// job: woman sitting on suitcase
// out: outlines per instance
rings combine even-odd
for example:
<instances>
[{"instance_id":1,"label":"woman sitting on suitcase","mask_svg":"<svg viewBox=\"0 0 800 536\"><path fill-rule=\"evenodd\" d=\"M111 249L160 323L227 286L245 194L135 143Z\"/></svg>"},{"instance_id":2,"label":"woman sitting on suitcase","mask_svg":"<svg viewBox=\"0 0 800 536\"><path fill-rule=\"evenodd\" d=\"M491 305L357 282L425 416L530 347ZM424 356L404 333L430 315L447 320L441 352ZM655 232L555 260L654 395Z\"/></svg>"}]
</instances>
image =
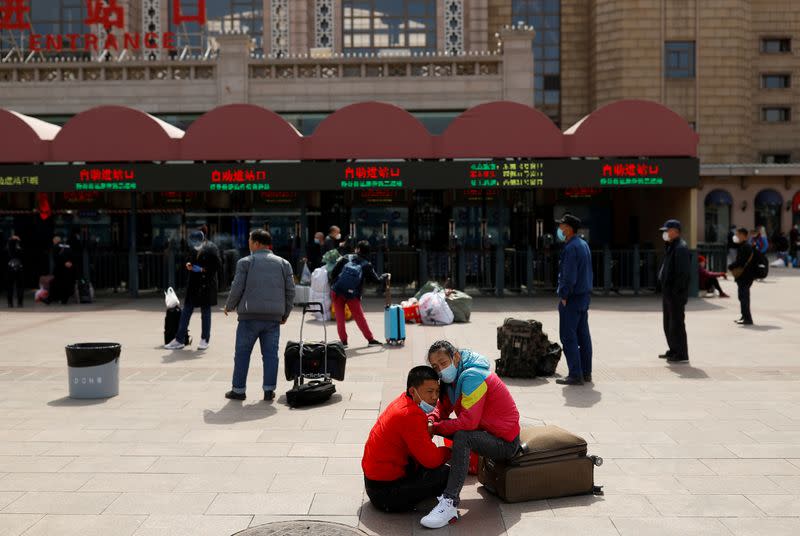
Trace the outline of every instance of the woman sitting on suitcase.
<instances>
[{"instance_id":1,"label":"woman sitting on suitcase","mask_svg":"<svg viewBox=\"0 0 800 536\"><path fill-rule=\"evenodd\" d=\"M438 504L420 523L427 528L442 528L458 520L459 497L468 473L471 450L479 455L498 460L508 460L518 453L520 446L519 412L513 399L507 388L497 375L491 372L488 359L468 349L457 350L449 341L437 341L431 347L428 354L428 361L440 377L442 384L442 393L435 409L429 416L429 426L433 434L452 438L453 443L448 482ZM456 415L456 419L448 419L453 411Z\"/></svg>"},{"instance_id":2,"label":"woman sitting on suitcase","mask_svg":"<svg viewBox=\"0 0 800 536\"><path fill-rule=\"evenodd\" d=\"M430 366L419 366L412 369L408 374L406 391L389 404L373 427L366 443L362 460L366 492L376 509L387 512L411 511L418 502L441 495L447 482L449 469L445 462L450 458L450 449L446 447L437 447L431 439L427 425L427 416L433 409L439 394L439 381L436 373Z\"/></svg>"}]
</instances>

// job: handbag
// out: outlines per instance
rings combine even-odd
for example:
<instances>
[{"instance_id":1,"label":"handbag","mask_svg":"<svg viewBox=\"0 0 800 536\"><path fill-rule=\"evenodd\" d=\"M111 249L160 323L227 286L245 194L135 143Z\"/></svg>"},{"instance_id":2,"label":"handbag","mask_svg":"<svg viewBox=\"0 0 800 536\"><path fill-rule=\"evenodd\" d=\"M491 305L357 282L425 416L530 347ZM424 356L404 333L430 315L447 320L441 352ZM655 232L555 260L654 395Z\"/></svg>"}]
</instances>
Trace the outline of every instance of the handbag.
<instances>
[{"instance_id":1,"label":"handbag","mask_svg":"<svg viewBox=\"0 0 800 536\"><path fill-rule=\"evenodd\" d=\"M744 273L747 267L748 267L754 256L754 252L753 251L744 266L740 267L731 268L731 272L735 279L739 279Z\"/></svg>"}]
</instances>

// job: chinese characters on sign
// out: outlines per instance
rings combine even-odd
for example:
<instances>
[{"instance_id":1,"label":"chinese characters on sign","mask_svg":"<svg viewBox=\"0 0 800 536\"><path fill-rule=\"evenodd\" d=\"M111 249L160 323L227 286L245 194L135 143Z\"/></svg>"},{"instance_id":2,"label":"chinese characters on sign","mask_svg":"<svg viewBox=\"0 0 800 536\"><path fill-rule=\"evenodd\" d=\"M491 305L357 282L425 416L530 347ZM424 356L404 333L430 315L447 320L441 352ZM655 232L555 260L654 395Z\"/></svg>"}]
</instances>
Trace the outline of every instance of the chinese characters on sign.
<instances>
[{"instance_id":1,"label":"chinese characters on sign","mask_svg":"<svg viewBox=\"0 0 800 536\"><path fill-rule=\"evenodd\" d=\"M544 185L544 164L541 162L503 162L501 168L501 175L502 179L500 185L504 187L539 187Z\"/></svg>"},{"instance_id":2,"label":"chinese characters on sign","mask_svg":"<svg viewBox=\"0 0 800 536\"><path fill-rule=\"evenodd\" d=\"M399 178L401 175L401 171L399 167L376 166L349 166L345 168L345 179L378 179Z\"/></svg>"},{"instance_id":3,"label":"chinese characters on sign","mask_svg":"<svg viewBox=\"0 0 800 536\"><path fill-rule=\"evenodd\" d=\"M19 187L24 186L29 186L38 187L40 183L39 176L4 176L0 173L0 187L11 187L15 186Z\"/></svg>"},{"instance_id":4,"label":"chinese characters on sign","mask_svg":"<svg viewBox=\"0 0 800 536\"><path fill-rule=\"evenodd\" d=\"M355 180L357 181L348 180L340 182L340 187L346 189L370 189L403 188L403 180Z\"/></svg>"},{"instance_id":5,"label":"chinese characters on sign","mask_svg":"<svg viewBox=\"0 0 800 536\"><path fill-rule=\"evenodd\" d=\"M75 190L80 191L132 191L137 189L135 178L135 171L131 169L121 168L94 168L90 169L82 168L79 172L79 181L75 185Z\"/></svg>"},{"instance_id":6,"label":"chinese characters on sign","mask_svg":"<svg viewBox=\"0 0 800 536\"><path fill-rule=\"evenodd\" d=\"M600 180L600 186L662 186L664 183L663 177L660 176L661 170L659 164L629 163L621 164L605 164L602 168L602 177Z\"/></svg>"},{"instance_id":7,"label":"chinese characters on sign","mask_svg":"<svg viewBox=\"0 0 800 536\"><path fill-rule=\"evenodd\" d=\"M42 34L36 33L30 19L32 0L0 0L0 31L19 31L21 40L27 38L28 48L31 52L91 51L95 52L109 50L117 51L126 50L156 49L160 48L171 50L176 49L176 36L174 32L132 32L126 31L125 7L116 0L81 0L85 8L84 26L101 26L107 31L103 39L95 33ZM180 0L173 0L173 20L176 25L186 22L206 25L206 11L205 0L198 0L196 13L185 13Z\"/></svg>"},{"instance_id":8,"label":"chinese characters on sign","mask_svg":"<svg viewBox=\"0 0 800 536\"><path fill-rule=\"evenodd\" d=\"M264 170L255 170L232 169L221 170L214 169L211 173L211 178L210 191L225 191L229 192L238 191L265 191L270 190L270 185L267 181L267 172Z\"/></svg>"}]
</instances>

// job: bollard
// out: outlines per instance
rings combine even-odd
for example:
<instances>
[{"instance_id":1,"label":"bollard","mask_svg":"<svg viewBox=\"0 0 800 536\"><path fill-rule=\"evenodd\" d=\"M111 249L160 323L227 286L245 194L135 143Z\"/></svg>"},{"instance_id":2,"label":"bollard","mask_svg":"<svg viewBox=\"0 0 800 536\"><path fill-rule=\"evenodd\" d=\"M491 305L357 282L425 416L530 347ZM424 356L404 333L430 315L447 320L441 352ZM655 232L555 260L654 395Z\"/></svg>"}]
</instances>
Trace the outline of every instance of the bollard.
<instances>
[{"instance_id":1,"label":"bollard","mask_svg":"<svg viewBox=\"0 0 800 536\"><path fill-rule=\"evenodd\" d=\"M633 250L633 257L632 262L633 274L632 272L633 280L633 287L635 295L639 295L641 284L640 278L641 274L641 264L640 253L638 244L635 244Z\"/></svg>"}]
</instances>

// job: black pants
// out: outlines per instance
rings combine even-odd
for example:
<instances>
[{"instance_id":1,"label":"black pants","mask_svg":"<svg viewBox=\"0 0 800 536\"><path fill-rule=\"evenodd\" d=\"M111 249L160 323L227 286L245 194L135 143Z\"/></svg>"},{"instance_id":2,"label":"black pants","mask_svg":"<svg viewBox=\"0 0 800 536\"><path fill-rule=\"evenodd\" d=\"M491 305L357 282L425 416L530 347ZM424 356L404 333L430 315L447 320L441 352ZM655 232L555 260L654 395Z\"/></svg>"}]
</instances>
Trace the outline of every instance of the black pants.
<instances>
[{"instance_id":1,"label":"black pants","mask_svg":"<svg viewBox=\"0 0 800 536\"><path fill-rule=\"evenodd\" d=\"M719 283L717 279L712 277L707 280L705 287L706 292L712 292L716 289L720 294L720 295L724 294Z\"/></svg>"},{"instance_id":2,"label":"black pants","mask_svg":"<svg viewBox=\"0 0 800 536\"><path fill-rule=\"evenodd\" d=\"M376 481L365 478L365 486L367 495L376 509L386 512L405 512L413 510L416 504L424 500L441 495L446 487L450 470L449 466L445 465L435 469L419 468L405 477L394 481Z\"/></svg>"},{"instance_id":3,"label":"black pants","mask_svg":"<svg viewBox=\"0 0 800 536\"><path fill-rule=\"evenodd\" d=\"M750 289L753 283L753 280L737 280L738 294L738 298L740 302L741 314L741 318L746 322L753 322L750 307Z\"/></svg>"},{"instance_id":4,"label":"black pants","mask_svg":"<svg viewBox=\"0 0 800 536\"><path fill-rule=\"evenodd\" d=\"M688 350L687 337L685 325L685 307L689 298L684 296L665 293L663 296L663 327L669 349L668 355L673 359L688 359Z\"/></svg>"},{"instance_id":5,"label":"black pants","mask_svg":"<svg viewBox=\"0 0 800 536\"><path fill-rule=\"evenodd\" d=\"M24 283L25 278L23 271L9 271L6 278L6 284L8 303L8 307L13 307L14 296L16 296L18 306L23 307L24 290L25 292Z\"/></svg>"}]
</instances>

